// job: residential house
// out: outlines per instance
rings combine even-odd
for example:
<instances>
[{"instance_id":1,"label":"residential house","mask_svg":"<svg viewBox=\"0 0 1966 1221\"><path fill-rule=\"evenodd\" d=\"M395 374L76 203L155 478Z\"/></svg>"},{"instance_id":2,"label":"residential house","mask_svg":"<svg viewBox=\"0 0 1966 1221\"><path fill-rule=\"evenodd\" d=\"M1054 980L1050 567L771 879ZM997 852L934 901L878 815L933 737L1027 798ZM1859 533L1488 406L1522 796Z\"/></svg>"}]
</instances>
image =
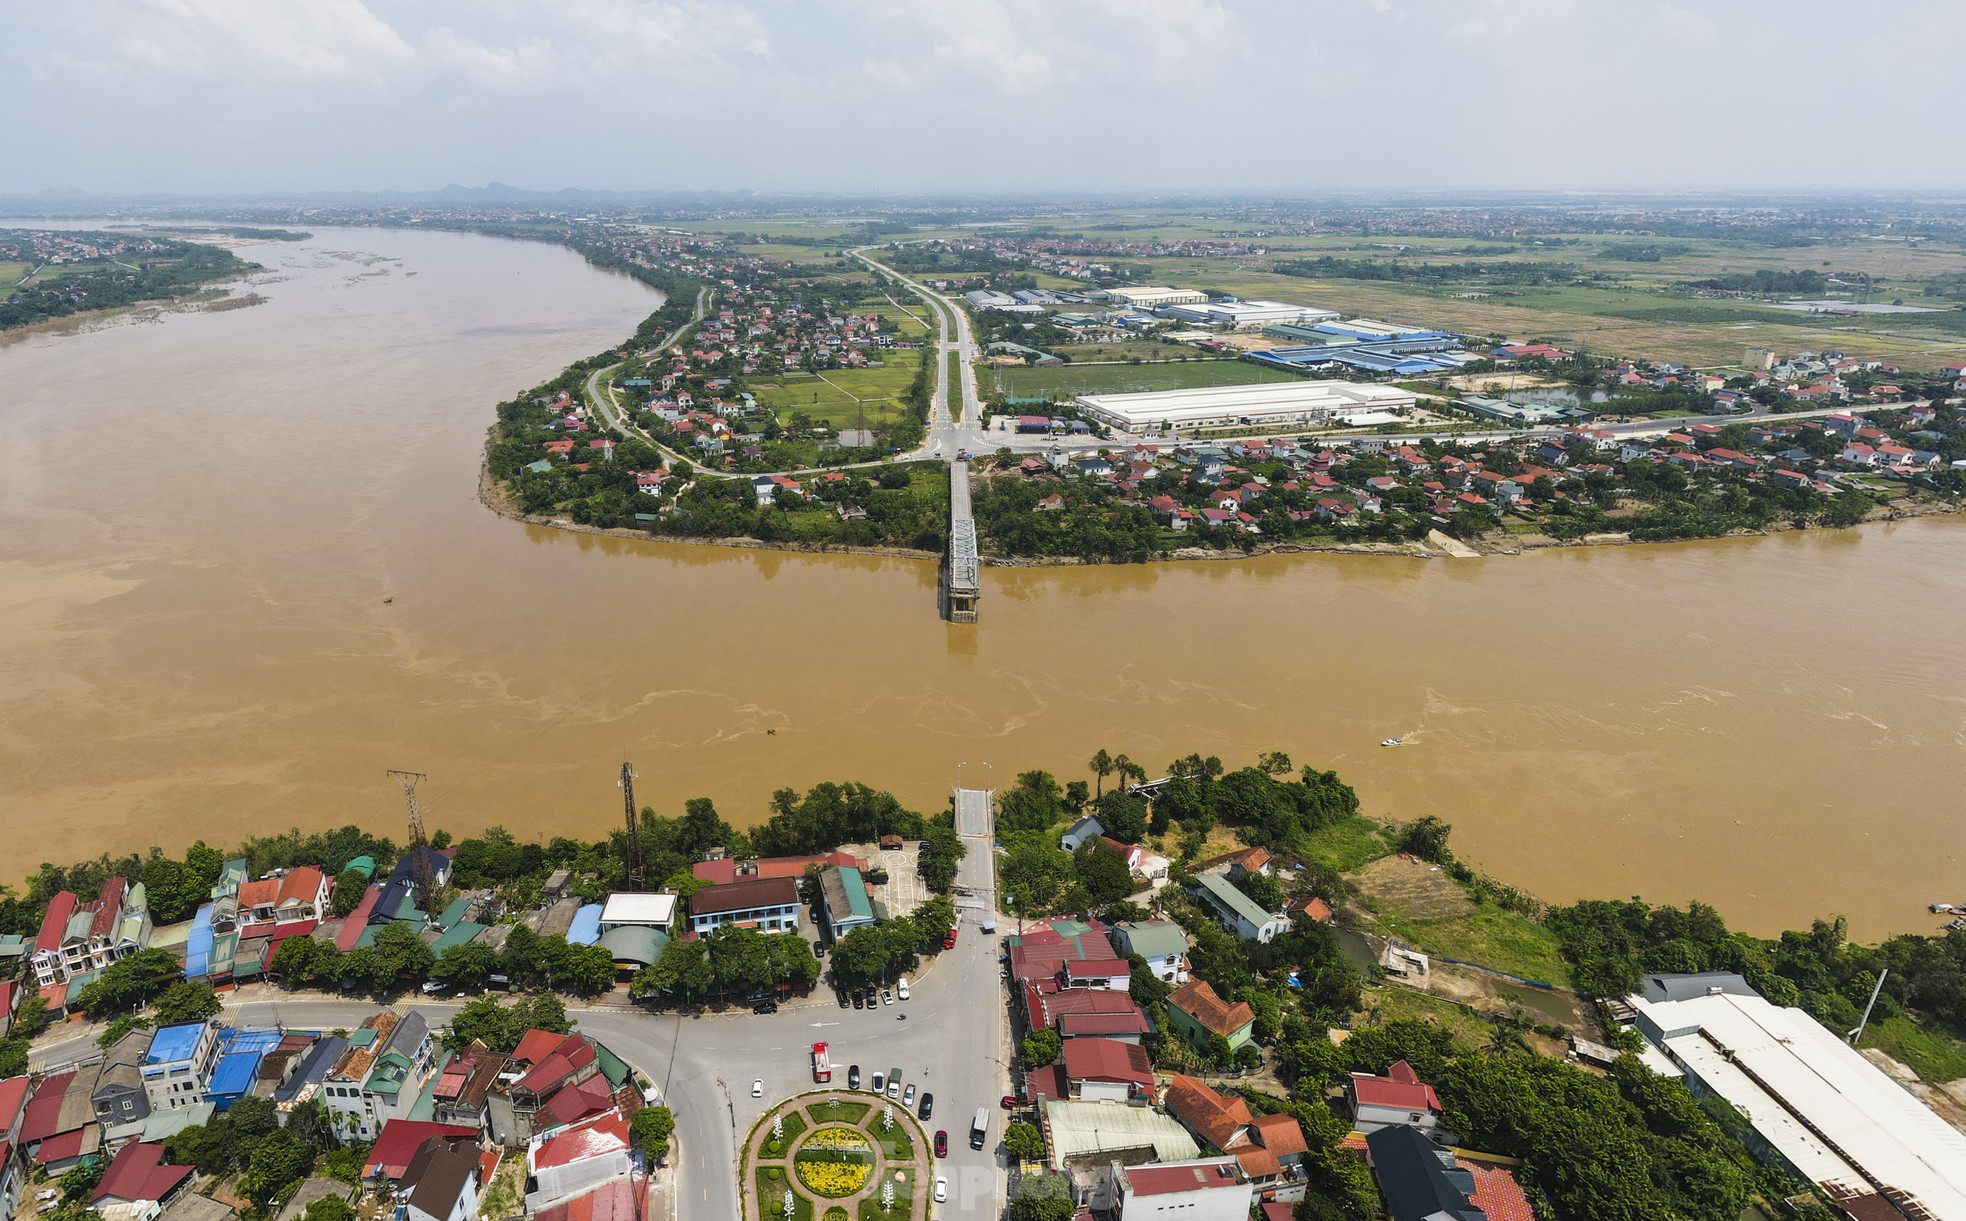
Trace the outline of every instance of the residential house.
<instances>
[{"instance_id":1,"label":"residential house","mask_svg":"<svg viewBox=\"0 0 1966 1221\"><path fill-rule=\"evenodd\" d=\"M1160 1100L1164 1109L1192 1132L1203 1147L1235 1158L1246 1180L1254 1185L1264 1200L1296 1200L1305 1194L1307 1141L1299 1123L1287 1114L1255 1116L1242 1098L1225 1095L1192 1076L1175 1075Z\"/></svg>"},{"instance_id":2,"label":"residential house","mask_svg":"<svg viewBox=\"0 0 1966 1221\"><path fill-rule=\"evenodd\" d=\"M331 883L323 870L312 866L302 866L240 886L238 894L239 937L282 937L310 933L329 909L328 902Z\"/></svg>"},{"instance_id":3,"label":"residential house","mask_svg":"<svg viewBox=\"0 0 1966 1221\"><path fill-rule=\"evenodd\" d=\"M1267 942L1288 928L1288 921L1282 914L1265 910L1234 885L1227 873L1210 871L1196 875L1194 894L1217 918L1223 925L1242 939Z\"/></svg>"},{"instance_id":4,"label":"residential house","mask_svg":"<svg viewBox=\"0 0 1966 1221\"><path fill-rule=\"evenodd\" d=\"M1112 937L1115 948L1123 956L1139 955L1156 978L1166 983L1178 986L1188 981L1188 965L1186 953L1191 943L1180 925L1166 919L1136 922L1121 922L1114 926Z\"/></svg>"},{"instance_id":5,"label":"residential house","mask_svg":"<svg viewBox=\"0 0 1966 1221\"><path fill-rule=\"evenodd\" d=\"M10 1139L0 1135L0 1221L8 1221L15 1216L26 1183L26 1160L19 1145Z\"/></svg>"},{"instance_id":6,"label":"residential house","mask_svg":"<svg viewBox=\"0 0 1966 1221\"><path fill-rule=\"evenodd\" d=\"M754 927L764 932L797 932L801 926L799 888L792 878L758 878L703 888L690 898L690 928L700 935L732 923Z\"/></svg>"},{"instance_id":7,"label":"residential house","mask_svg":"<svg viewBox=\"0 0 1966 1221\"><path fill-rule=\"evenodd\" d=\"M531 1188L526 1197L526 1211L531 1214L616 1180L625 1179L631 1169L629 1123L618 1111L533 1137L527 1147L527 1178Z\"/></svg>"},{"instance_id":8,"label":"residential house","mask_svg":"<svg viewBox=\"0 0 1966 1221\"><path fill-rule=\"evenodd\" d=\"M578 1120L612 1104L610 1098L629 1104L636 1096L628 1085L630 1075L624 1064L596 1042L578 1033L562 1035L542 1030L529 1031L505 1063L490 1092L488 1102L489 1123L495 1142L512 1147L525 1142L533 1133Z\"/></svg>"},{"instance_id":9,"label":"residential house","mask_svg":"<svg viewBox=\"0 0 1966 1221\"><path fill-rule=\"evenodd\" d=\"M372 1141L387 1121L408 1116L431 1072L434 1043L426 1019L415 1010L400 1015L389 1009L370 1016L350 1037L346 1052L323 1079L320 1092L338 1134L345 1139Z\"/></svg>"},{"instance_id":10,"label":"residential house","mask_svg":"<svg viewBox=\"0 0 1966 1221\"><path fill-rule=\"evenodd\" d=\"M400 1190L408 1194L407 1221L468 1221L476 1212L482 1187L485 1157L474 1138L433 1138L424 1141L410 1162L402 1179Z\"/></svg>"},{"instance_id":11,"label":"residential house","mask_svg":"<svg viewBox=\"0 0 1966 1221\"><path fill-rule=\"evenodd\" d=\"M436 1122L483 1131L489 1128L489 1094L506 1064L506 1057L475 1041L445 1066L433 1091L433 1117Z\"/></svg>"},{"instance_id":12,"label":"residential house","mask_svg":"<svg viewBox=\"0 0 1966 1221\"><path fill-rule=\"evenodd\" d=\"M1150 1103L1153 1097L1155 1080L1152 1066L1145 1048L1139 1044L1104 1038L1077 1038L1065 1042L1059 1070L1067 1097L1089 1101L1110 1101Z\"/></svg>"},{"instance_id":13,"label":"residential house","mask_svg":"<svg viewBox=\"0 0 1966 1221\"><path fill-rule=\"evenodd\" d=\"M1316 923L1331 923L1334 918L1334 912L1327 902L1319 897L1311 896L1290 899L1285 906L1285 915L1293 919L1300 916Z\"/></svg>"},{"instance_id":14,"label":"residential house","mask_svg":"<svg viewBox=\"0 0 1966 1221\"><path fill-rule=\"evenodd\" d=\"M194 1171L192 1166L175 1166L163 1164L165 1149L161 1143L135 1142L122 1147L104 1173L91 1198L91 1208L108 1216L111 1206L121 1205L157 1208L169 1203L187 1188Z\"/></svg>"},{"instance_id":15,"label":"residential house","mask_svg":"<svg viewBox=\"0 0 1966 1221\"><path fill-rule=\"evenodd\" d=\"M152 1040L152 1031L145 1029L131 1031L110 1048L98 1074L91 1098L105 1140L113 1140L139 1133L151 1110L141 1071Z\"/></svg>"},{"instance_id":16,"label":"residential house","mask_svg":"<svg viewBox=\"0 0 1966 1221\"><path fill-rule=\"evenodd\" d=\"M1166 1002L1167 1030L1198 1050L1207 1051L1217 1037L1226 1042L1231 1054L1251 1043L1254 1015L1250 1006L1244 1002L1229 1004L1220 999L1206 980L1193 980L1172 993Z\"/></svg>"},{"instance_id":17,"label":"residential house","mask_svg":"<svg viewBox=\"0 0 1966 1221\"><path fill-rule=\"evenodd\" d=\"M382 1181L393 1184L402 1184L419 1152L430 1142L464 1141L475 1144L477 1135L475 1130L467 1126L401 1119L392 1119L384 1124L367 1157L362 1176L366 1182Z\"/></svg>"},{"instance_id":18,"label":"residential house","mask_svg":"<svg viewBox=\"0 0 1966 1221\"><path fill-rule=\"evenodd\" d=\"M130 885L121 877L113 876L105 881L96 900L83 904L72 892L62 891L53 896L46 911L29 962L37 987L44 988L102 969L148 945L151 926L143 884Z\"/></svg>"},{"instance_id":19,"label":"residential house","mask_svg":"<svg viewBox=\"0 0 1966 1221\"><path fill-rule=\"evenodd\" d=\"M1421 1129L1437 1127L1441 1108L1438 1097L1430 1085L1423 1083L1407 1060L1400 1060L1391 1065L1383 1076L1353 1072L1345 1084L1346 1100L1353 1114L1355 1130L1370 1133L1390 1125L1406 1125Z\"/></svg>"},{"instance_id":20,"label":"residential house","mask_svg":"<svg viewBox=\"0 0 1966 1221\"><path fill-rule=\"evenodd\" d=\"M44 1171L56 1176L95 1157L101 1147L100 1127L96 1120L91 1096L95 1077L94 1071L70 1071L45 1078L37 1084L20 1120L18 1144Z\"/></svg>"},{"instance_id":21,"label":"residential house","mask_svg":"<svg viewBox=\"0 0 1966 1221\"><path fill-rule=\"evenodd\" d=\"M1391 1126L1372 1132L1366 1138L1368 1157L1391 1221L1487 1221L1488 1214L1474 1203L1475 1181L1472 1173L1456 1165L1453 1152L1434 1144L1419 1129L1408 1126Z\"/></svg>"},{"instance_id":22,"label":"residential house","mask_svg":"<svg viewBox=\"0 0 1966 1221\"><path fill-rule=\"evenodd\" d=\"M1117 1162L1111 1163L1113 1211L1119 1221L1142 1221L1175 1216L1184 1221L1247 1221L1255 1196L1254 1189L1241 1178L1233 1159L1224 1158L1127 1166Z\"/></svg>"},{"instance_id":23,"label":"residential house","mask_svg":"<svg viewBox=\"0 0 1966 1221\"><path fill-rule=\"evenodd\" d=\"M207 1021L162 1027L153 1033L140 1066L140 1075L151 1113L190 1107L203 1102L218 1057L219 1039L216 1025Z\"/></svg>"},{"instance_id":24,"label":"residential house","mask_svg":"<svg viewBox=\"0 0 1966 1221\"><path fill-rule=\"evenodd\" d=\"M1103 826L1095 816L1087 815L1075 821L1061 837L1060 846L1066 853L1075 853L1087 841L1105 834Z\"/></svg>"}]
</instances>

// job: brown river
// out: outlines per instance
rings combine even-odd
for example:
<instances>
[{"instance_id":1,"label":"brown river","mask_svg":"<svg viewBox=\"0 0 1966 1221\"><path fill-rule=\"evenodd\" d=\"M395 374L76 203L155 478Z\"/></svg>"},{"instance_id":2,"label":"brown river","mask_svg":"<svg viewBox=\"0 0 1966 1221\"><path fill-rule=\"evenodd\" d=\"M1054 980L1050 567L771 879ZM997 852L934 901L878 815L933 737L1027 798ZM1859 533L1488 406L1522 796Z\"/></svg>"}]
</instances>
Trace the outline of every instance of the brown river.
<instances>
[{"instance_id":1,"label":"brown river","mask_svg":"<svg viewBox=\"0 0 1966 1221\"><path fill-rule=\"evenodd\" d=\"M1447 818L1464 857L1544 897L1708 898L1735 922L1762 932L1840 911L1863 937L1935 926L1926 902L1966 900L1958 809L1966 773L1966 522L1937 519L1837 533L1453 561L1314 556L1144 567L986 571L979 627L938 621L933 565L901 559L792 555L608 539L519 525L493 516L474 497L480 445L495 402L626 335L655 298L555 247L423 232L323 230L306 243L242 247L269 268L258 306L0 340L0 876L18 879L40 861L353 821L396 830L402 801L385 768L423 770L430 821L459 833L497 822L523 835L598 834L620 818L614 771L625 754L641 771L637 797L670 812L700 793L738 823L757 820L774 788L860 778L933 808L958 776L977 784L1039 766L1073 779L1101 746L1158 767L1193 750L1241 764L1267 748L1341 770L1379 816Z\"/></svg>"}]
</instances>

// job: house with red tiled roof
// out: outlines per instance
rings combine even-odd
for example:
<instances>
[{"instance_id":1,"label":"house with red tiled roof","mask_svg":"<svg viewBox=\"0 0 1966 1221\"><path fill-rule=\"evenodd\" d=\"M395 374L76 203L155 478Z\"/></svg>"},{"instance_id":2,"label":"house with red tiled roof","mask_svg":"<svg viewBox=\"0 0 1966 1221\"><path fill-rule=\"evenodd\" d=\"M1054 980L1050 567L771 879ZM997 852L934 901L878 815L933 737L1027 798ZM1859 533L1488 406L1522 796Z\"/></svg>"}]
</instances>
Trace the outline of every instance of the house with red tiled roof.
<instances>
[{"instance_id":1,"label":"house with red tiled roof","mask_svg":"<svg viewBox=\"0 0 1966 1221\"><path fill-rule=\"evenodd\" d=\"M1154 1091L1154 1072L1144 1046L1119 1040L1100 1038L1078 1038L1066 1041L1061 1063L1063 1080L1069 1097L1085 1101L1150 1101Z\"/></svg>"},{"instance_id":2,"label":"house with red tiled roof","mask_svg":"<svg viewBox=\"0 0 1966 1221\"><path fill-rule=\"evenodd\" d=\"M363 1180L367 1182L379 1177L394 1183L402 1180L418 1150L428 1141L434 1139L475 1139L479 1134L477 1130L467 1126L401 1119L391 1119L385 1123L370 1152L363 1169Z\"/></svg>"},{"instance_id":3,"label":"house with red tiled roof","mask_svg":"<svg viewBox=\"0 0 1966 1221\"><path fill-rule=\"evenodd\" d=\"M246 883L238 889L239 938L266 937L282 938L310 933L328 909L330 882L322 868L302 866L288 870L284 876L265 878Z\"/></svg>"},{"instance_id":4,"label":"house with red tiled roof","mask_svg":"<svg viewBox=\"0 0 1966 1221\"><path fill-rule=\"evenodd\" d=\"M699 880L714 885L727 885L737 881L758 878L802 878L807 867L812 865L848 867L865 870L867 866L862 859L847 853L835 851L830 853L813 855L739 859L730 857L695 862L691 867L692 875Z\"/></svg>"},{"instance_id":5,"label":"house with red tiled roof","mask_svg":"<svg viewBox=\"0 0 1966 1221\"><path fill-rule=\"evenodd\" d=\"M1440 1101L1432 1086L1424 1083L1410 1064L1403 1059L1391 1065L1383 1076L1353 1072L1345 1085L1346 1100L1354 1116L1354 1129L1367 1134L1389 1125L1411 1125L1425 1130L1437 1126L1441 1109Z\"/></svg>"},{"instance_id":6,"label":"house with red tiled roof","mask_svg":"<svg viewBox=\"0 0 1966 1221\"><path fill-rule=\"evenodd\" d=\"M1330 923L1334 918L1334 912L1326 901L1316 896L1290 899L1285 906L1285 913L1292 917L1300 915L1316 923Z\"/></svg>"},{"instance_id":7,"label":"house with red tiled roof","mask_svg":"<svg viewBox=\"0 0 1966 1221\"><path fill-rule=\"evenodd\" d=\"M73 892L61 891L52 897L44 915L29 962L37 988L42 989L103 968L147 945L151 928L144 888L140 883L132 888L121 876L112 876L103 883L98 898L83 904Z\"/></svg>"},{"instance_id":8,"label":"house with red tiled roof","mask_svg":"<svg viewBox=\"0 0 1966 1221\"><path fill-rule=\"evenodd\" d=\"M1194 980L1170 994L1166 1002L1167 1030L1199 1050L1207 1052L1218 1038L1226 1042L1231 1054L1251 1043L1254 1017L1252 1008L1245 1002L1226 1003L1220 998L1206 980Z\"/></svg>"},{"instance_id":9,"label":"house with red tiled roof","mask_svg":"<svg viewBox=\"0 0 1966 1221\"><path fill-rule=\"evenodd\" d=\"M141 1205L166 1205L186 1188L194 1172L194 1167L163 1165L164 1145L154 1142L138 1142L126 1145L119 1151L103 1175L91 1198L91 1207L99 1210L114 1204Z\"/></svg>"},{"instance_id":10,"label":"house with red tiled roof","mask_svg":"<svg viewBox=\"0 0 1966 1221\"><path fill-rule=\"evenodd\" d=\"M1299 1198L1306 1172L1302 1163L1309 1146L1300 1124L1287 1114L1255 1116L1242 1098L1226 1096L1196 1078L1177 1074L1170 1082L1160 1103L1165 1111L1190 1130L1202 1145L1235 1159L1243 1174L1264 1199Z\"/></svg>"}]
</instances>

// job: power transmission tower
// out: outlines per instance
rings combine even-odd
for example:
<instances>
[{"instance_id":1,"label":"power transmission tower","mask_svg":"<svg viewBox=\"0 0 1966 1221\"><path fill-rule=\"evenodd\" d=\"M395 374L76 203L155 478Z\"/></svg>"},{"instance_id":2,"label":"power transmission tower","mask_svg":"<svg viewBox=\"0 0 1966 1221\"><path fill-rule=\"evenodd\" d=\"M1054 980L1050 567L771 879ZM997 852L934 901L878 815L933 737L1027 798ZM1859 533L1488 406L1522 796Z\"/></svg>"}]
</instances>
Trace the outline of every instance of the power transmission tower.
<instances>
[{"instance_id":1,"label":"power transmission tower","mask_svg":"<svg viewBox=\"0 0 1966 1221\"><path fill-rule=\"evenodd\" d=\"M426 774L397 769L388 769L387 774L398 781L406 795L408 818L409 851L412 865L412 876L419 908L428 914L434 891L434 872L426 835L416 798L415 790L418 783L427 778Z\"/></svg>"},{"instance_id":2,"label":"power transmission tower","mask_svg":"<svg viewBox=\"0 0 1966 1221\"><path fill-rule=\"evenodd\" d=\"M644 863L633 786L637 774L629 762L624 761L620 769L619 786L623 789L626 833L626 885L629 890L644 889L646 884Z\"/></svg>"}]
</instances>

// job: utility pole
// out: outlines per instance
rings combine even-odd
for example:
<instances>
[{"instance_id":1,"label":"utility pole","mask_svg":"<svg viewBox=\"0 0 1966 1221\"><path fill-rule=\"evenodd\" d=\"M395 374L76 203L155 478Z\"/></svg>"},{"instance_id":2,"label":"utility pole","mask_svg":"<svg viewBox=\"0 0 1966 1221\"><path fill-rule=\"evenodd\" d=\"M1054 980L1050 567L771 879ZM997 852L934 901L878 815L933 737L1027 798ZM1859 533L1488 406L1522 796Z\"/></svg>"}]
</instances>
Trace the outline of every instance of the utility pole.
<instances>
[{"instance_id":1,"label":"utility pole","mask_svg":"<svg viewBox=\"0 0 1966 1221\"><path fill-rule=\"evenodd\" d=\"M424 827L415 795L416 785L427 778L426 774L398 769L388 769L387 774L398 781L406 795L409 843L413 879L418 904L428 917L434 890L434 873Z\"/></svg>"},{"instance_id":2,"label":"utility pole","mask_svg":"<svg viewBox=\"0 0 1966 1221\"><path fill-rule=\"evenodd\" d=\"M1867 1024L1882 987L1885 978L1888 974L1888 967L1879 972L1870 998L1864 1010L1858 1026L1848 1034L1848 1041L1851 1046L1855 1046Z\"/></svg>"},{"instance_id":3,"label":"utility pole","mask_svg":"<svg viewBox=\"0 0 1966 1221\"><path fill-rule=\"evenodd\" d=\"M632 891L646 888L645 871L633 787L637 774L630 763L624 760L621 766L618 782L624 793L624 804L626 835L625 851L626 857L626 888Z\"/></svg>"}]
</instances>

